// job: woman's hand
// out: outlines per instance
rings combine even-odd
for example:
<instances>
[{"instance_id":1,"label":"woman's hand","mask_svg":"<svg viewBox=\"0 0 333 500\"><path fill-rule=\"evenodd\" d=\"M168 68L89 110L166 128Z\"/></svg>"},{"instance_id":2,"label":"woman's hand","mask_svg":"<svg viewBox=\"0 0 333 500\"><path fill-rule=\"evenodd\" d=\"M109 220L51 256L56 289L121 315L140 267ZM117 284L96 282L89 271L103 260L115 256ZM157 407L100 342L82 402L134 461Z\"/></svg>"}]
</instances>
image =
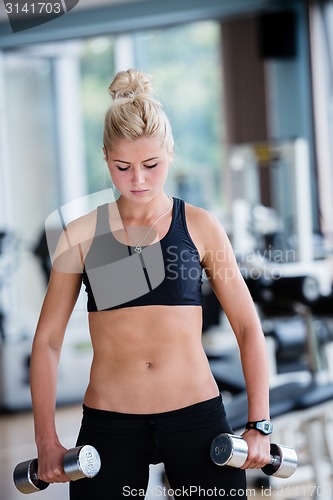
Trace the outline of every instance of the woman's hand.
<instances>
[{"instance_id":1,"label":"woman's hand","mask_svg":"<svg viewBox=\"0 0 333 500\"><path fill-rule=\"evenodd\" d=\"M270 444L269 437L262 434L254 429L249 429L242 434L242 438L247 442L248 448L248 456L246 461L241 468L244 469L263 468L270 460Z\"/></svg>"},{"instance_id":2,"label":"woman's hand","mask_svg":"<svg viewBox=\"0 0 333 500\"><path fill-rule=\"evenodd\" d=\"M43 445L38 445L38 477L39 479L49 483L64 483L70 481L70 480L65 473L63 467L63 457L67 450L59 443L54 444L46 443Z\"/></svg>"}]
</instances>

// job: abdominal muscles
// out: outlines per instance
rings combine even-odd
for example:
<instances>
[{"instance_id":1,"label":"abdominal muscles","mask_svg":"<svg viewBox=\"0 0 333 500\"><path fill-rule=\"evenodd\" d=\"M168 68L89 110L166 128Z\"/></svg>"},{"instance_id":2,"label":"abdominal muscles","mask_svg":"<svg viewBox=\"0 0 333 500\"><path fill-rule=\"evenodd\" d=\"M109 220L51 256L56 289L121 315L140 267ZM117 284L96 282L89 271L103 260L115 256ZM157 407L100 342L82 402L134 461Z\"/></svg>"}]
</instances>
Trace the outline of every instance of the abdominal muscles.
<instances>
[{"instance_id":1,"label":"abdominal muscles","mask_svg":"<svg viewBox=\"0 0 333 500\"><path fill-rule=\"evenodd\" d=\"M157 413L180 408L215 397L219 392L211 373L208 362L201 343L201 331L202 311L200 306L144 306L140 307L90 313L89 322L94 354L89 383L84 402L90 407L125 413Z\"/></svg>"}]
</instances>

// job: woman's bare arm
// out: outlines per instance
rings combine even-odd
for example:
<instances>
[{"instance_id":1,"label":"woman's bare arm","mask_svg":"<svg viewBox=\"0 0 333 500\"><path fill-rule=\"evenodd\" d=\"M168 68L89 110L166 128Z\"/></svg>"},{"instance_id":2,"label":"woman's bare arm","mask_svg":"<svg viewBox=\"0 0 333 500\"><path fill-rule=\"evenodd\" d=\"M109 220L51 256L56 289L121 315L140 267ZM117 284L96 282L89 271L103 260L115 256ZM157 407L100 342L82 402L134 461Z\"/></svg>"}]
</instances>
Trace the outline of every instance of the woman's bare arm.
<instances>
[{"instance_id":1,"label":"woman's bare arm","mask_svg":"<svg viewBox=\"0 0 333 500\"><path fill-rule=\"evenodd\" d=\"M200 239L203 257L202 264L210 281L212 287L229 321L234 332L239 346L242 365L248 397L248 421L254 421L264 419L269 419L269 384L267 355L264 337L258 316L251 296L240 272L229 240L224 230L216 218L211 214L203 210L199 210L196 217L196 223L200 230ZM244 467L258 466L268 460L269 447L268 438L255 430L249 430L243 436L249 443L249 457Z\"/></svg>"},{"instance_id":2,"label":"woman's bare arm","mask_svg":"<svg viewBox=\"0 0 333 500\"><path fill-rule=\"evenodd\" d=\"M60 482L68 480L62 468L62 460L65 449L61 444L58 438L55 425L55 412L57 385L57 371L62 346L67 325L80 291L83 265L83 260L81 248L81 239L87 240L87 229L92 226L86 222L87 218L83 218L73 222L64 230L59 240L55 254L51 260L53 265L48 286L36 330L32 347L30 373L30 381L35 430L35 437L39 458L38 473L40 478L49 482Z\"/></svg>"},{"instance_id":3,"label":"woman's bare arm","mask_svg":"<svg viewBox=\"0 0 333 500\"><path fill-rule=\"evenodd\" d=\"M31 358L30 375L30 380L34 419L36 443L39 457L39 477L49 482L60 480L67 480L62 468L62 459L65 449L60 445L55 426L55 412L57 381L57 369L62 345L67 324L79 293L81 284L81 274L62 273L52 270L48 288L42 308L33 343Z\"/></svg>"}]
</instances>

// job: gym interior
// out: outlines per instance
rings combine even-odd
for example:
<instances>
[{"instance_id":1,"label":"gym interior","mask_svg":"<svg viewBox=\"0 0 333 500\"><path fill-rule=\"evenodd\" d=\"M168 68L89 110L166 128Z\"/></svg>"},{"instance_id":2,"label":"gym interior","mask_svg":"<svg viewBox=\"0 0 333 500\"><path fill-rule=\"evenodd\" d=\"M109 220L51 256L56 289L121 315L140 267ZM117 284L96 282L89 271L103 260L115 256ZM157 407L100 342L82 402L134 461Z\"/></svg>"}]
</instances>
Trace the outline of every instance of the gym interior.
<instances>
[{"instance_id":1,"label":"gym interior","mask_svg":"<svg viewBox=\"0 0 333 500\"><path fill-rule=\"evenodd\" d=\"M297 466L286 478L257 471L248 471L249 497L281 499L313 499L328 500L333 498L333 448L330 438L333 432L333 118L333 0L169 0L165 3L151 0L82 0L63 16L35 27L22 26L15 31L8 21L4 3L0 4L0 423L0 500L19 500L22 496L13 483L14 465L36 455L29 387L29 368L31 344L51 268L45 233L62 211L64 217L93 203L110 188L101 150L103 115L109 103L107 89L111 76L118 70L136 66L151 74L173 126L177 156L168 181L168 193L216 213L230 237L240 269L252 295L262 323L269 358L271 419L274 426L273 441L290 447L297 452ZM247 414L245 387L236 342L228 322L208 283L204 280L203 343L213 373L223 396L231 424L237 435L243 431ZM57 425L64 446L73 447L81 417L82 398L88 379L91 356L84 297L81 293L69 323L59 369ZM39 500L67 498L67 485L54 485L38 493ZM151 467L149 492L165 483L162 464ZM282 454L281 465L289 459Z\"/></svg>"}]
</instances>

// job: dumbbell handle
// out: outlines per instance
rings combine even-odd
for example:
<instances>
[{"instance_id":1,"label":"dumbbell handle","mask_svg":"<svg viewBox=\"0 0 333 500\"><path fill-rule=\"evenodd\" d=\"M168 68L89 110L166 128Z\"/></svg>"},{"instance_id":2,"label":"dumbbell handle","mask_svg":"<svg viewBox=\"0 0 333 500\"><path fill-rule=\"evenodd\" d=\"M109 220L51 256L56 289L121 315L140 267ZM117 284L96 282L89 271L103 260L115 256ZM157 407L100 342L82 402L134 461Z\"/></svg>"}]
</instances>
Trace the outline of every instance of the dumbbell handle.
<instances>
[{"instance_id":1,"label":"dumbbell handle","mask_svg":"<svg viewBox=\"0 0 333 500\"><path fill-rule=\"evenodd\" d=\"M99 455L96 449L93 446L85 445L70 449L66 452L63 458L63 464L64 470L69 479L73 481L86 477L91 478L95 476L100 470L101 463ZM23 493L31 493L45 489L49 486L48 482L43 481L38 478L38 458L19 463L14 470L13 477L16 488Z\"/></svg>"},{"instance_id":2,"label":"dumbbell handle","mask_svg":"<svg viewBox=\"0 0 333 500\"><path fill-rule=\"evenodd\" d=\"M269 463L266 465L270 464L268 465L273 465L280 466L281 464L281 457L277 455L270 455L271 458L270 459Z\"/></svg>"},{"instance_id":3,"label":"dumbbell handle","mask_svg":"<svg viewBox=\"0 0 333 500\"><path fill-rule=\"evenodd\" d=\"M247 458L248 452L247 442L240 436L224 433L217 436L213 441L211 445L210 452L211 457L214 463L221 466L226 465L233 467L239 467L243 466ZM271 455L270 462L261 469L265 474L280 477L290 477L294 472L297 466L297 456L295 450L289 447L271 443L270 448Z\"/></svg>"}]
</instances>

